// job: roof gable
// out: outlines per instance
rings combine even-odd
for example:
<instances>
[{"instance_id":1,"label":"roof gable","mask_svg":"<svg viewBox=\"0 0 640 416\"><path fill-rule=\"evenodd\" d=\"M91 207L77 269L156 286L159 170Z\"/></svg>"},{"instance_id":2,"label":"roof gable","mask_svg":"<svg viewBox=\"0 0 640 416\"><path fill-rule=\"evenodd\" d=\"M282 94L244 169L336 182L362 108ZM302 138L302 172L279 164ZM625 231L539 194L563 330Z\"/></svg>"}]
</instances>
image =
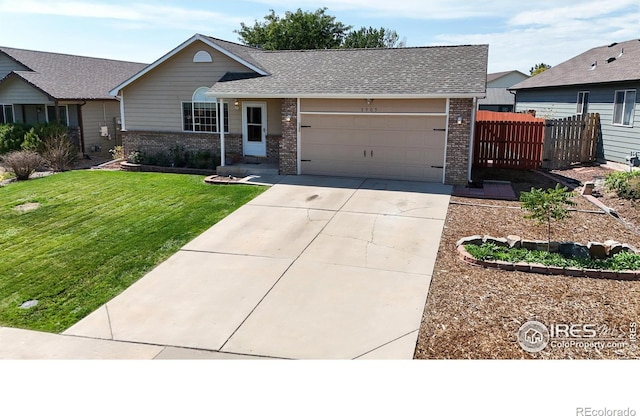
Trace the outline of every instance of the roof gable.
<instances>
[{"instance_id":1,"label":"roof gable","mask_svg":"<svg viewBox=\"0 0 640 416\"><path fill-rule=\"evenodd\" d=\"M513 90L562 86L567 86L632 81L640 80L640 38L628 41L595 47L541 73L513 86Z\"/></svg>"},{"instance_id":2,"label":"roof gable","mask_svg":"<svg viewBox=\"0 0 640 416\"><path fill-rule=\"evenodd\" d=\"M21 70L14 70L3 78L0 83L10 76L16 76L54 99L113 99L109 94L109 89L115 84L130 76L144 67L146 64L46 52L0 47L0 51L25 68Z\"/></svg>"},{"instance_id":3,"label":"roof gable","mask_svg":"<svg viewBox=\"0 0 640 416\"><path fill-rule=\"evenodd\" d=\"M265 75L268 73L250 56L250 52L256 49L210 37L196 34L169 52L128 79L111 89L110 94L117 95L119 91L147 74L189 46L198 41L202 42L221 53L261 75Z\"/></svg>"}]
</instances>

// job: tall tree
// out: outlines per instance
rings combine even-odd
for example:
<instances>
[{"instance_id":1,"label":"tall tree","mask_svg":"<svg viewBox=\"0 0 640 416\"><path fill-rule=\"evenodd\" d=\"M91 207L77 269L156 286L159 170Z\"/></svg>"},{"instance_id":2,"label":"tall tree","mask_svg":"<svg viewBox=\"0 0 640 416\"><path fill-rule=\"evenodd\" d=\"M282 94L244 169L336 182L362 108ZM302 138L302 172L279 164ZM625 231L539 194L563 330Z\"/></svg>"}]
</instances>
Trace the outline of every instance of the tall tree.
<instances>
[{"instance_id":1,"label":"tall tree","mask_svg":"<svg viewBox=\"0 0 640 416\"><path fill-rule=\"evenodd\" d=\"M336 18L325 13L328 8L321 8L313 12L303 12L300 8L295 12L286 12L283 19L276 15L274 10L270 10L270 14L266 15L263 22L256 21L252 27L241 22L241 29L236 31L245 45L261 48L267 50L325 49L340 47L347 33L351 28L336 20Z\"/></svg>"},{"instance_id":2,"label":"tall tree","mask_svg":"<svg viewBox=\"0 0 640 416\"><path fill-rule=\"evenodd\" d=\"M552 67L550 65L543 63L536 64L536 65L530 69L530 76L534 76L543 72Z\"/></svg>"},{"instance_id":3,"label":"tall tree","mask_svg":"<svg viewBox=\"0 0 640 416\"><path fill-rule=\"evenodd\" d=\"M405 42L400 40L399 35L395 32L397 31L384 28L377 29L372 27L363 27L358 30L350 31L346 36L342 45L345 48L393 48L405 46Z\"/></svg>"}]
</instances>

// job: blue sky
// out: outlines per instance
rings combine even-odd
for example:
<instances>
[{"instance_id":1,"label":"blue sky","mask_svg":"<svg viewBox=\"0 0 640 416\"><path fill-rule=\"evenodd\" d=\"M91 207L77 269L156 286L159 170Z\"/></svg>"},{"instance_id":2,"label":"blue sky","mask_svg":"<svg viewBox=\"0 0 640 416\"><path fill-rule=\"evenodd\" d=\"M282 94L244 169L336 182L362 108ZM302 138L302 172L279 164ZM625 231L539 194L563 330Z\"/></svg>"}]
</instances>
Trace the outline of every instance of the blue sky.
<instances>
[{"instance_id":1,"label":"blue sky","mask_svg":"<svg viewBox=\"0 0 640 416\"><path fill-rule=\"evenodd\" d=\"M409 46L419 46L486 43L490 45L489 73L514 69L527 73L534 64L541 62L555 65L592 47L640 37L640 2L633 0L586 1L560 0L515 1L493 0L484 1L462 0L299 0L294 4L287 0L214 0L204 1L94 0L0 0L0 45L14 47L151 63L197 32L231 41L239 41L235 31L243 21L248 24L261 19L273 9L279 14L298 8L311 11L324 7L341 22L356 27L366 26L385 27L396 30Z\"/></svg>"}]
</instances>

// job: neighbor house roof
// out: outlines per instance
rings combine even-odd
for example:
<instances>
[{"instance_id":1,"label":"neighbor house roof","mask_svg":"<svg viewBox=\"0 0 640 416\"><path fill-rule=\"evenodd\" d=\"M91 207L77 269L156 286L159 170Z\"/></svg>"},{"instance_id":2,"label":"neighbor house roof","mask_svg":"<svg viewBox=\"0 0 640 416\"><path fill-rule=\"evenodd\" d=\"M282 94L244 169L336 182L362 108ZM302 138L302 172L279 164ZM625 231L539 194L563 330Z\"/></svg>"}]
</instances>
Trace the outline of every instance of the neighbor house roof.
<instances>
[{"instance_id":1,"label":"neighbor house roof","mask_svg":"<svg viewBox=\"0 0 640 416\"><path fill-rule=\"evenodd\" d=\"M509 89L515 90L563 86L631 81L640 80L640 38L628 41L606 45L593 48L543 72L519 83Z\"/></svg>"},{"instance_id":2,"label":"neighbor house roof","mask_svg":"<svg viewBox=\"0 0 640 416\"><path fill-rule=\"evenodd\" d=\"M486 88L486 97L477 101L481 105L512 105L515 103L515 99L514 95L509 92L506 88Z\"/></svg>"},{"instance_id":3,"label":"neighbor house roof","mask_svg":"<svg viewBox=\"0 0 640 416\"><path fill-rule=\"evenodd\" d=\"M481 97L485 95L488 45L465 45L409 48L302 50L292 51L270 51L254 50L248 53L270 74L261 77L217 83L210 89L209 94L224 98L271 97L399 97L452 97L456 96Z\"/></svg>"},{"instance_id":4,"label":"neighbor house roof","mask_svg":"<svg viewBox=\"0 0 640 416\"><path fill-rule=\"evenodd\" d=\"M518 73L524 76L528 76L527 75L517 70L511 70L509 71L505 71L487 74L487 81L488 83L496 80L510 74L514 73Z\"/></svg>"},{"instance_id":5,"label":"neighbor house roof","mask_svg":"<svg viewBox=\"0 0 640 416\"><path fill-rule=\"evenodd\" d=\"M30 84L52 98L60 100L77 99L89 100L96 99L114 99L108 92L112 87L144 68L146 64L87 57L55 53L0 47L0 52L27 68L23 70L16 70L10 73L0 80L0 84L10 77L18 77Z\"/></svg>"}]
</instances>

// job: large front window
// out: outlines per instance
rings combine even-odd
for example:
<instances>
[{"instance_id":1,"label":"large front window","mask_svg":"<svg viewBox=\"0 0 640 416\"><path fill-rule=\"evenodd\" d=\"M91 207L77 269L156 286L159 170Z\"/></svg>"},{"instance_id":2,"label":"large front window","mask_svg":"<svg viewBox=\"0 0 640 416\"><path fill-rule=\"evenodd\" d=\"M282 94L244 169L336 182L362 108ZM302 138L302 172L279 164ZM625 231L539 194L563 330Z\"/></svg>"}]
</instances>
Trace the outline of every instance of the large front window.
<instances>
[{"instance_id":1,"label":"large front window","mask_svg":"<svg viewBox=\"0 0 640 416\"><path fill-rule=\"evenodd\" d=\"M209 97L204 94L209 88L203 87L197 89L194 93L191 102L183 102L182 106L183 118L183 131L208 132L216 133L220 131L220 122L224 120L224 132L229 133L229 110L228 103L224 103L222 110L223 120L219 119L218 115L221 111L221 104L214 98Z\"/></svg>"},{"instance_id":2,"label":"large front window","mask_svg":"<svg viewBox=\"0 0 640 416\"><path fill-rule=\"evenodd\" d=\"M49 123L53 123L57 122L64 125L68 125L68 118L67 105L63 106L47 106L47 120ZM58 117L56 116L56 112L58 112Z\"/></svg>"},{"instance_id":3,"label":"large front window","mask_svg":"<svg viewBox=\"0 0 640 416\"><path fill-rule=\"evenodd\" d=\"M613 122L614 125L628 126L633 126L633 121L635 113L636 90L619 90L615 92Z\"/></svg>"}]
</instances>

